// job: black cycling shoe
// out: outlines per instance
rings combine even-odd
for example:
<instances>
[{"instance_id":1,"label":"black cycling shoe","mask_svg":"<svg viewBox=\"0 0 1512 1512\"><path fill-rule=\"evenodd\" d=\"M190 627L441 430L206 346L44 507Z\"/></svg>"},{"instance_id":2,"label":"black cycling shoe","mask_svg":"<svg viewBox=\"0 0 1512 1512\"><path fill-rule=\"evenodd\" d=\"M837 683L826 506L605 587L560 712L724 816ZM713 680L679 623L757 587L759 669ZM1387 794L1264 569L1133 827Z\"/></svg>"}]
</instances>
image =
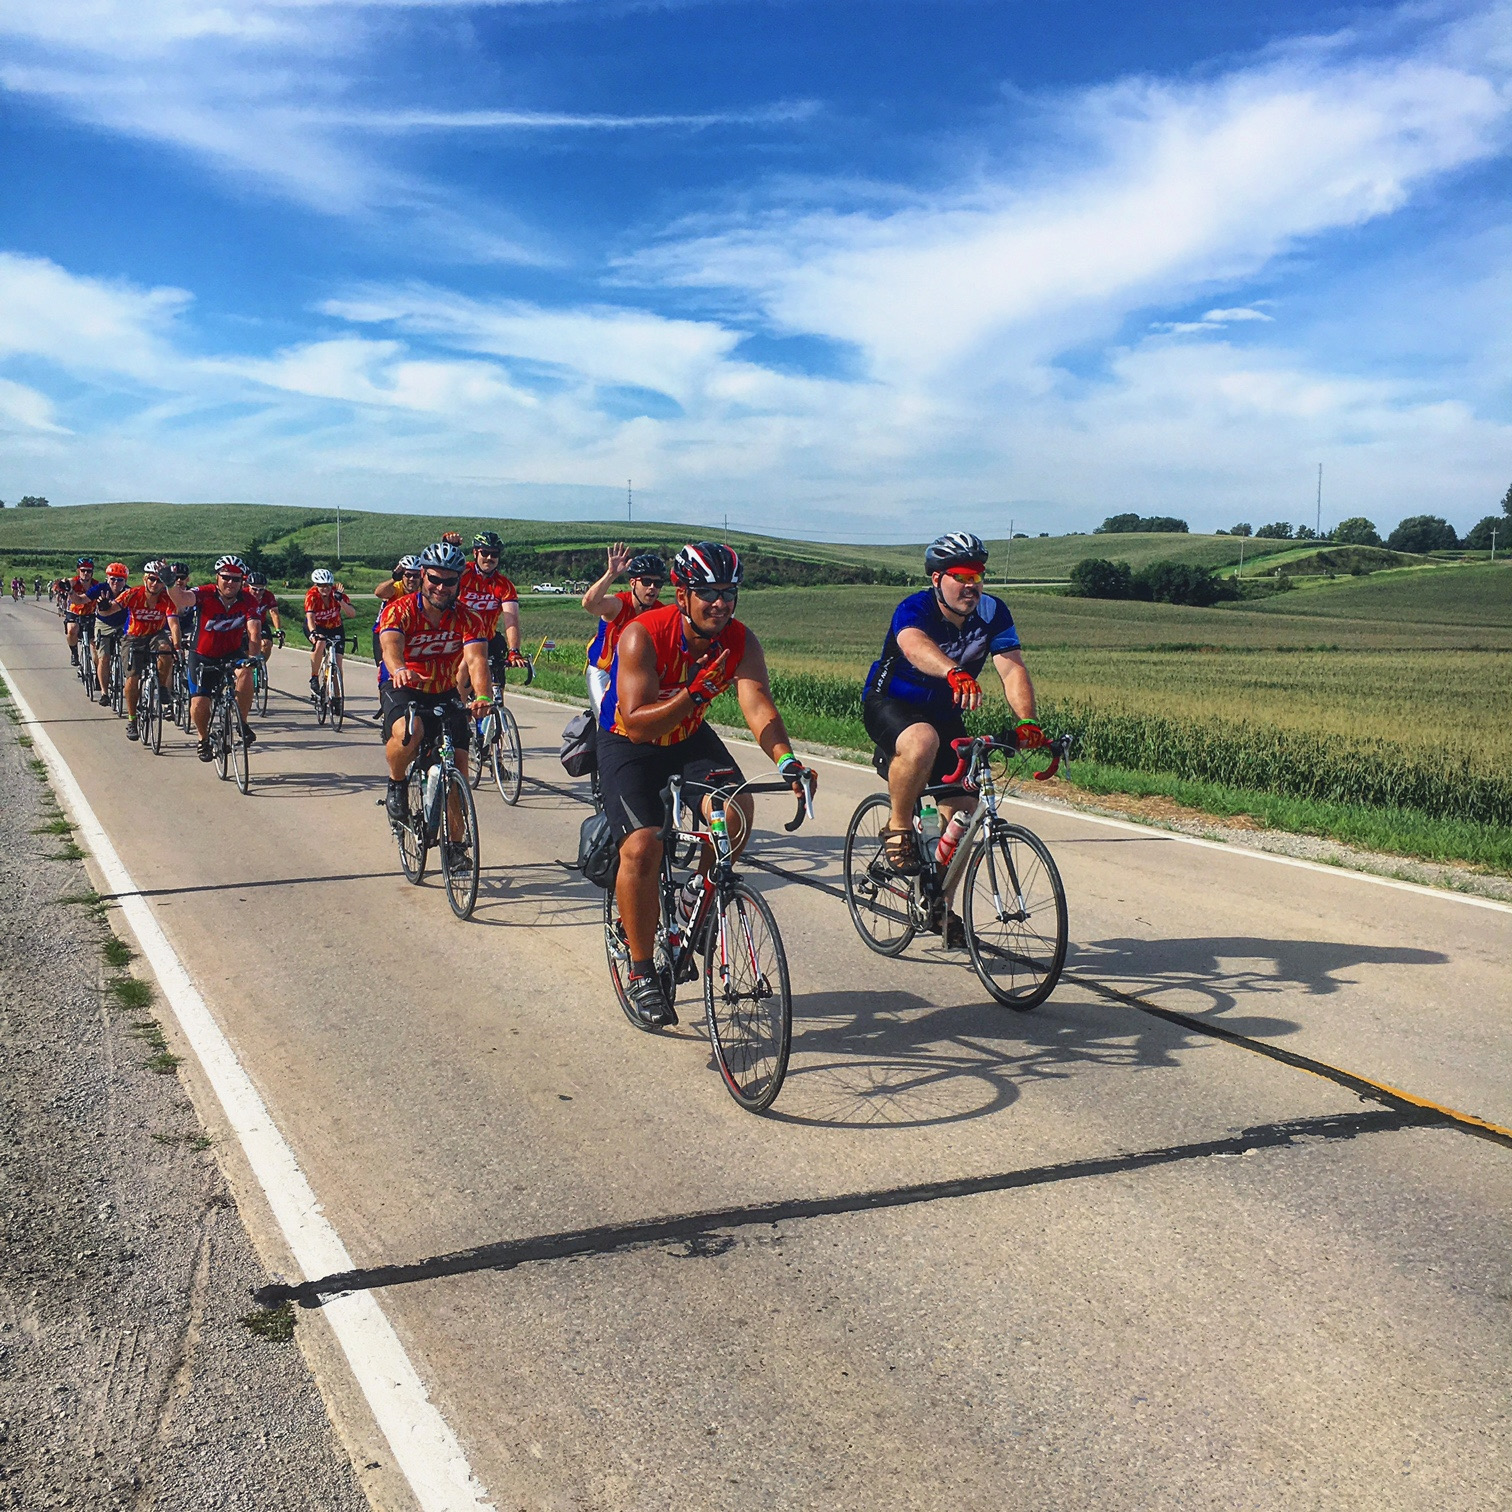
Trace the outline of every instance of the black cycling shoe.
<instances>
[{"instance_id":1,"label":"black cycling shoe","mask_svg":"<svg viewBox=\"0 0 1512 1512\"><path fill-rule=\"evenodd\" d=\"M667 999L658 975L653 973L646 976L629 976L625 985L626 996L633 1011L646 1028L670 1027L678 1024L678 1017L672 1005Z\"/></svg>"},{"instance_id":2,"label":"black cycling shoe","mask_svg":"<svg viewBox=\"0 0 1512 1512\"><path fill-rule=\"evenodd\" d=\"M243 724L242 729L246 740L249 745L255 743L257 739L256 733L250 725Z\"/></svg>"},{"instance_id":3,"label":"black cycling shoe","mask_svg":"<svg viewBox=\"0 0 1512 1512\"><path fill-rule=\"evenodd\" d=\"M199 742L197 750L198 759L204 763L210 763L214 758L210 741L206 739Z\"/></svg>"},{"instance_id":4,"label":"black cycling shoe","mask_svg":"<svg viewBox=\"0 0 1512 1512\"><path fill-rule=\"evenodd\" d=\"M71 648L70 653L70 665L75 668L79 665L77 648Z\"/></svg>"},{"instance_id":5,"label":"black cycling shoe","mask_svg":"<svg viewBox=\"0 0 1512 1512\"><path fill-rule=\"evenodd\" d=\"M390 778L386 800L386 812L392 823L399 824L407 823L409 818L408 803L408 785L406 781L396 782Z\"/></svg>"},{"instance_id":6,"label":"black cycling shoe","mask_svg":"<svg viewBox=\"0 0 1512 1512\"><path fill-rule=\"evenodd\" d=\"M111 702L111 694L107 691L102 691L98 698L98 702L100 706L108 707Z\"/></svg>"},{"instance_id":7,"label":"black cycling shoe","mask_svg":"<svg viewBox=\"0 0 1512 1512\"><path fill-rule=\"evenodd\" d=\"M443 854L445 870L449 874L464 873L471 870L471 860L467 845L457 842L449 842L445 845Z\"/></svg>"},{"instance_id":8,"label":"black cycling shoe","mask_svg":"<svg viewBox=\"0 0 1512 1512\"><path fill-rule=\"evenodd\" d=\"M139 732L137 722L133 719L127 723L125 731L126 737L129 741L137 741L139 738Z\"/></svg>"}]
</instances>

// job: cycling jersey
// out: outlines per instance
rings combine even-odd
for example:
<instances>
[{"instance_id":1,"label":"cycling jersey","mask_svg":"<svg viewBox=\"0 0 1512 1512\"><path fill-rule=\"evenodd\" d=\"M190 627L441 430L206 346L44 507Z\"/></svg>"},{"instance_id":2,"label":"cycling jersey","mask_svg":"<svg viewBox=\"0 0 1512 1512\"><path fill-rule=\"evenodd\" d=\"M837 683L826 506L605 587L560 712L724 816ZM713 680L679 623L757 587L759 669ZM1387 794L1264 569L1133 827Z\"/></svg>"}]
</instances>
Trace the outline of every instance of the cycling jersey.
<instances>
[{"instance_id":1,"label":"cycling jersey","mask_svg":"<svg viewBox=\"0 0 1512 1512\"><path fill-rule=\"evenodd\" d=\"M619 592L614 596L621 606L612 619L600 618L597 633L588 647L587 658L588 666L607 671L612 664L619 639L625 627L641 613L630 592Z\"/></svg>"},{"instance_id":2,"label":"cycling jersey","mask_svg":"<svg viewBox=\"0 0 1512 1512\"><path fill-rule=\"evenodd\" d=\"M248 592L257 606L259 614L262 619L262 638L266 639L271 636L272 631L266 617L269 612L278 612L278 602L272 591L266 588L249 588Z\"/></svg>"},{"instance_id":3,"label":"cycling jersey","mask_svg":"<svg viewBox=\"0 0 1512 1512\"><path fill-rule=\"evenodd\" d=\"M920 705L949 708L955 704L947 678L925 674L911 664L898 646L898 633L913 627L927 635L956 666L976 678L990 656L1020 648L1020 641L1007 605L995 596L983 594L976 609L957 627L942 612L932 589L924 589L903 600L894 612L880 659L870 668L864 690L866 695L878 694Z\"/></svg>"},{"instance_id":4,"label":"cycling jersey","mask_svg":"<svg viewBox=\"0 0 1512 1512\"><path fill-rule=\"evenodd\" d=\"M97 627L103 631L118 632L125 627L128 617L128 609L121 604L121 596L112 593L107 583L105 590L98 599L95 606L95 615Z\"/></svg>"},{"instance_id":5,"label":"cycling jersey","mask_svg":"<svg viewBox=\"0 0 1512 1512\"><path fill-rule=\"evenodd\" d=\"M175 612L175 606L165 591L160 590L151 597L145 585L139 585L127 590L115 601L130 612L128 635L134 639L154 636L165 629L169 615Z\"/></svg>"},{"instance_id":6,"label":"cycling jersey","mask_svg":"<svg viewBox=\"0 0 1512 1512\"><path fill-rule=\"evenodd\" d=\"M457 601L458 605L476 615L483 623L486 639L494 634L504 604L518 601L518 593L512 581L499 570L486 575L478 571L475 565L469 565L462 574Z\"/></svg>"},{"instance_id":7,"label":"cycling jersey","mask_svg":"<svg viewBox=\"0 0 1512 1512\"><path fill-rule=\"evenodd\" d=\"M192 648L197 657L213 659L225 658L237 654L245 643L247 623L259 619L257 606L244 588L228 606L220 597L215 586L207 584L193 590L194 600L190 607L196 629Z\"/></svg>"},{"instance_id":8,"label":"cycling jersey","mask_svg":"<svg viewBox=\"0 0 1512 1512\"><path fill-rule=\"evenodd\" d=\"M71 613L80 619L92 617L96 610L95 601L107 592L106 586L103 582L91 581L86 584L76 576L66 586ZM84 607L77 609L71 607L76 600L85 600Z\"/></svg>"},{"instance_id":9,"label":"cycling jersey","mask_svg":"<svg viewBox=\"0 0 1512 1512\"><path fill-rule=\"evenodd\" d=\"M488 636L482 621L477 615L456 606L442 614L439 624L433 625L425 618L418 594L402 595L388 604L379 619L379 633L396 630L403 632L405 638L404 651L406 668L420 678L420 690L430 693L441 693L454 688L464 645L487 641Z\"/></svg>"},{"instance_id":10,"label":"cycling jersey","mask_svg":"<svg viewBox=\"0 0 1512 1512\"><path fill-rule=\"evenodd\" d=\"M304 612L318 631L340 631L343 622L342 605L351 603L344 593L334 593L329 600L323 599L318 587L312 586L307 592L304 603Z\"/></svg>"},{"instance_id":11,"label":"cycling jersey","mask_svg":"<svg viewBox=\"0 0 1512 1512\"><path fill-rule=\"evenodd\" d=\"M638 616L654 646L659 686L658 701L686 684L694 673L693 658L689 652L683 630L683 615L676 603L649 610ZM731 677L745 655L747 629L740 621L732 619L710 644L710 661L727 649L726 675ZM601 728L627 736L629 732L620 716L617 687L619 665L617 648L610 672L610 681L602 701L599 720ZM676 727L648 743L665 746L674 745L689 738L703 723L707 706L693 709Z\"/></svg>"}]
</instances>

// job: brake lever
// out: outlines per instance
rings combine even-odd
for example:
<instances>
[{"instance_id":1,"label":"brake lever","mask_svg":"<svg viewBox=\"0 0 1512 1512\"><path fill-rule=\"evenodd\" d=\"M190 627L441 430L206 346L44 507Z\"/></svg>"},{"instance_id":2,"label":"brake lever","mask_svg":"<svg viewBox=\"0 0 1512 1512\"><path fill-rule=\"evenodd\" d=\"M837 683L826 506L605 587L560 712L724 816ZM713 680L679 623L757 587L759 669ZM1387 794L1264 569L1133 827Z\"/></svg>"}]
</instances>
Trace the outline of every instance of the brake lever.
<instances>
[{"instance_id":1,"label":"brake lever","mask_svg":"<svg viewBox=\"0 0 1512 1512\"><path fill-rule=\"evenodd\" d=\"M809 779L805 776L801 781L802 790L799 796L797 809L794 819L784 826L786 832L791 833L799 829L807 818L813 818L812 789Z\"/></svg>"}]
</instances>

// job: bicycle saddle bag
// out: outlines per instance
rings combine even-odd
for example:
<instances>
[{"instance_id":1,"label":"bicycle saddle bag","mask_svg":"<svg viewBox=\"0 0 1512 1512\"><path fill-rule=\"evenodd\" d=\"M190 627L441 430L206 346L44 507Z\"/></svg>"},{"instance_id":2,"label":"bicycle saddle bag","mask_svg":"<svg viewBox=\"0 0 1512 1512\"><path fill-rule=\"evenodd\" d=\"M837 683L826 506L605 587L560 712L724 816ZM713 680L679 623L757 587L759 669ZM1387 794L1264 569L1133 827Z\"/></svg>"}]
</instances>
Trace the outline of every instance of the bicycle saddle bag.
<instances>
[{"instance_id":1,"label":"bicycle saddle bag","mask_svg":"<svg viewBox=\"0 0 1512 1512\"><path fill-rule=\"evenodd\" d=\"M560 761L567 773L575 778L589 776L597 767L596 748L596 727L591 710L574 715L564 728L560 748Z\"/></svg>"},{"instance_id":2,"label":"bicycle saddle bag","mask_svg":"<svg viewBox=\"0 0 1512 1512\"><path fill-rule=\"evenodd\" d=\"M607 890L615 885L618 866L618 848L608 816L602 812L596 812L585 819L581 825L577 866L584 878L596 886Z\"/></svg>"},{"instance_id":3,"label":"bicycle saddle bag","mask_svg":"<svg viewBox=\"0 0 1512 1512\"><path fill-rule=\"evenodd\" d=\"M872 763L879 776L885 781L889 773L892 758L879 747L875 747L873 752Z\"/></svg>"}]
</instances>

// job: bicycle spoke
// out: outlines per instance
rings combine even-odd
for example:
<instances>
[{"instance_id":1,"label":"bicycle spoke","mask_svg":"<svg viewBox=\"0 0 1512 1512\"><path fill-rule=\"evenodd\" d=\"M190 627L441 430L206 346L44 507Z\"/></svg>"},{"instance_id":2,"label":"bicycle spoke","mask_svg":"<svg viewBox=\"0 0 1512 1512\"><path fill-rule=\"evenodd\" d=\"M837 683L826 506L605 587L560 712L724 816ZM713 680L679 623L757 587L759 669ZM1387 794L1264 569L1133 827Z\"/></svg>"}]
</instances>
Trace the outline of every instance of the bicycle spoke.
<instances>
[{"instance_id":1,"label":"bicycle spoke","mask_svg":"<svg viewBox=\"0 0 1512 1512\"><path fill-rule=\"evenodd\" d=\"M759 1112L772 1105L785 1077L791 1041L791 996L787 966L776 922L764 900L740 882L720 894L704 935L704 990L707 1024L712 1048L727 1089L742 1107Z\"/></svg>"},{"instance_id":2,"label":"bicycle spoke","mask_svg":"<svg viewBox=\"0 0 1512 1512\"><path fill-rule=\"evenodd\" d=\"M885 795L877 794L862 802L854 814L847 831L844 855L845 896L852 921L867 946L882 955L897 955L909 944L915 932L912 903L913 882L898 875L887 861L881 832L890 825L891 804Z\"/></svg>"},{"instance_id":3,"label":"bicycle spoke","mask_svg":"<svg viewBox=\"0 0 1512 1512\"><path fill-rule=\"evenodd\" d=\"M967 868L964 886L963 917L972 963L985 988L1000 1002L1024 1011L1044 1001L1053 991L1063 967L1067 940L1067 916L1063 886L1051 855L1039 838L1021 827L1001 825L976 850Z\"/></svg>"}]
</instances>

